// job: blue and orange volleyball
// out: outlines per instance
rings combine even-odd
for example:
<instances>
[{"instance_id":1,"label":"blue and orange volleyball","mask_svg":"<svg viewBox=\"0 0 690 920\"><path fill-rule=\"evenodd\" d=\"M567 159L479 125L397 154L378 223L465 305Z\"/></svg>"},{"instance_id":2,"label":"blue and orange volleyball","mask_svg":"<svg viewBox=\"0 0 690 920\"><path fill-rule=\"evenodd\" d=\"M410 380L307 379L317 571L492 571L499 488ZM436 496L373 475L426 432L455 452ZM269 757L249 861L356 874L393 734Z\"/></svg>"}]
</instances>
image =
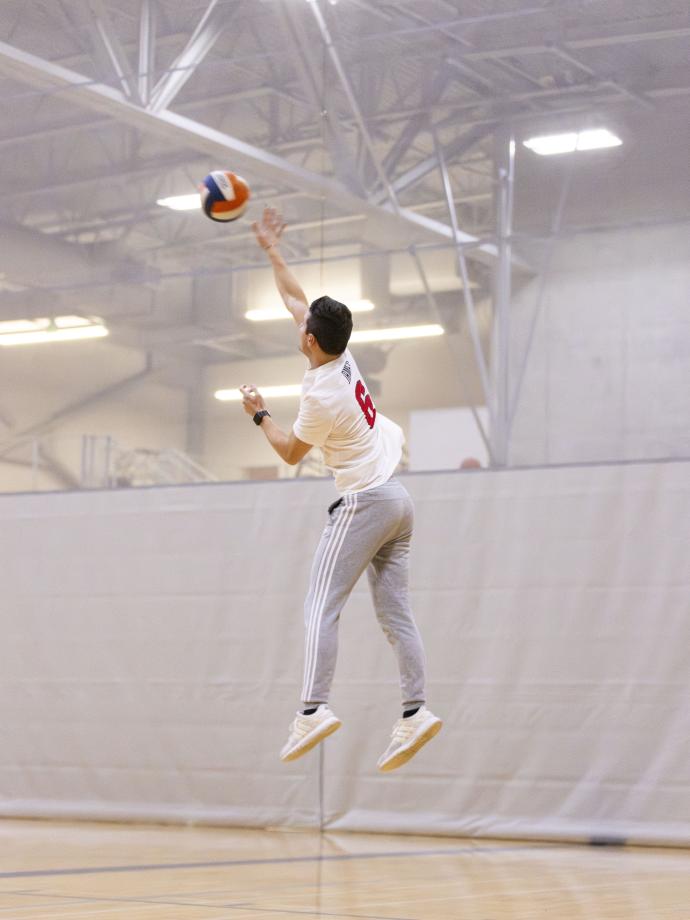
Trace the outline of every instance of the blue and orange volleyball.
<instances>
[{"instance_id":1,"label":"blue and orange volleyball","mask_svg":"<svg viewBox=\"0 0 690 920\"><path fill-rule=\"evenodd\" d=\"M202 207L206 215L213 220L223 222L233 221L240 217L245 211L248 205L251 194L250 188L244 179L232 172L217 170L207 175L200 186L200 194Z\"/></svg>"}]
</instances>

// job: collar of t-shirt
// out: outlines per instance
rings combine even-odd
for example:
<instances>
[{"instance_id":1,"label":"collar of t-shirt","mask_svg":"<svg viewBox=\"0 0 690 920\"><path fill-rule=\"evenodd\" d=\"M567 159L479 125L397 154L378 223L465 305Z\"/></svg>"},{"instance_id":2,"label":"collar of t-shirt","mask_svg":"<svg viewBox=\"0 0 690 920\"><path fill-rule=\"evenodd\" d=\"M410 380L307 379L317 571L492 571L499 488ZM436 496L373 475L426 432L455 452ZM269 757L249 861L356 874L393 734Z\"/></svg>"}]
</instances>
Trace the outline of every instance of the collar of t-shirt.
<instances>
[{"instance_id":1,"label":"collar of t-shirt","mask_svg":"<svg viewBox=\"0 0 690 920\"><path fill-rule=\"evenodd\" d=\"M330 372L344 363L347 358L347 348L343 353L336 358L321 365L315 368L309 368L305 371L304 382L313 381L318 377Z\"/></svg>"}]
</instances>

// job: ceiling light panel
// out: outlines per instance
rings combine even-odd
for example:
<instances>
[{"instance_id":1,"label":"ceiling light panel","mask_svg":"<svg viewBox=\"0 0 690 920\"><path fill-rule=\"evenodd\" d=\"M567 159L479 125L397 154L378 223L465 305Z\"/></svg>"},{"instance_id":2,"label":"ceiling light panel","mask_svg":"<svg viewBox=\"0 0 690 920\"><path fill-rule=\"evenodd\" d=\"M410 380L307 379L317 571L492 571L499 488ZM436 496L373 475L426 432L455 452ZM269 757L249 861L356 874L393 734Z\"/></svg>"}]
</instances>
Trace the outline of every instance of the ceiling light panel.
<instances>
[{"instance_id":1,"label":"ceiling light panel","mask_svg":"<svg viewBox=\"0 0 690 920\"><path fill-rule=\"evenodd\" d=\"M524 141L524 146L541 156L545 156L607 148L621 145L622 141L616 134L605 128L594 129L550 135L536 136Z\"/></svg>"}]
</instances>

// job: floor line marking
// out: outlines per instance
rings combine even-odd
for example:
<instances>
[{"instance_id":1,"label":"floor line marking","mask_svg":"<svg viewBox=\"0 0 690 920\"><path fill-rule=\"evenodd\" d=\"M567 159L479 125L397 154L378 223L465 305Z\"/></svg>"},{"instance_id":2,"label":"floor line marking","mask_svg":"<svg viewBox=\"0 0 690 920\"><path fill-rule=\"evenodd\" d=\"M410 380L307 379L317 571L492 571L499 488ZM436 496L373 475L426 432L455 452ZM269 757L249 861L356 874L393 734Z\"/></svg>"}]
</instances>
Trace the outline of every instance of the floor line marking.
<instances>
[{"instance_id":1,"label":"floor line marking","mask_svg":"<svg viewBox=\"0 0 690 920\"><path fill-rule=\"evenodd\" d=\"M512 851L524 851L549 848L554 849L554 845L547 844L536 846L511 846L495 848L468 847L402 851L387 851L363 853L249 859L200 862L77 867L60 869L22 870L11 872L0 872L0 879L50 877L63 876L175 870L220 867L234 867L346 861L375 859L414 858L427 856L482 855Z\"/></svg>"},{"instance_id":2,"label":"floor line marking","mask_svg":"<svg viewBox=\"0 0 690 920\"><path fill-rule=\"evenodd\" d=\"M356 913L328 912L306 908L286 908L264 907L256 905L251 902L240 902L213 904L206 902L182 901L175 901L158 897L154 900L147 898L121 897L93 897L70 895L52 895L60 900L53 903L40 905L41 909L48 907L65 907L64 901L78 902L79 904L102 903L116 906L120 904L130 903L143 904L154 906L176 906L194 908L204 908L210 910L242 910L254 913L284 913L302 916L314 916L334 918L334 920L414 920L414 918L373 915ZM36 905L28 905L24 907L0 908L0 910L16 910L23 911L36 909Z\"/></svg>"}]
</instances>

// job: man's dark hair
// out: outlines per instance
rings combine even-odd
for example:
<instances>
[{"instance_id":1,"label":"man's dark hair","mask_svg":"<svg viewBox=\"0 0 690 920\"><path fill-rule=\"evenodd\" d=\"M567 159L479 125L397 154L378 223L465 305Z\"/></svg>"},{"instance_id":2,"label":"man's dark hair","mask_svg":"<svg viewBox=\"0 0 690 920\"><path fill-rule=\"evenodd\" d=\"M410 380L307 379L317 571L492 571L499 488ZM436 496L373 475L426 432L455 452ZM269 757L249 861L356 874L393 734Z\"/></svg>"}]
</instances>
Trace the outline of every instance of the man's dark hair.
<instances>
[{"instance_id":1,"label":"man's dark hair","mask_svg":"<svg viewBox=\"0 0 690 920\"><path fill-rule=\"evenodd\" d=\"M352 332L353 325L351 312L347 306L327 296L322 296L312 302L307 318L306 331L314 336L322 350L329 355L340 355L346 348Z\"/></svg>"}]
</instances>

